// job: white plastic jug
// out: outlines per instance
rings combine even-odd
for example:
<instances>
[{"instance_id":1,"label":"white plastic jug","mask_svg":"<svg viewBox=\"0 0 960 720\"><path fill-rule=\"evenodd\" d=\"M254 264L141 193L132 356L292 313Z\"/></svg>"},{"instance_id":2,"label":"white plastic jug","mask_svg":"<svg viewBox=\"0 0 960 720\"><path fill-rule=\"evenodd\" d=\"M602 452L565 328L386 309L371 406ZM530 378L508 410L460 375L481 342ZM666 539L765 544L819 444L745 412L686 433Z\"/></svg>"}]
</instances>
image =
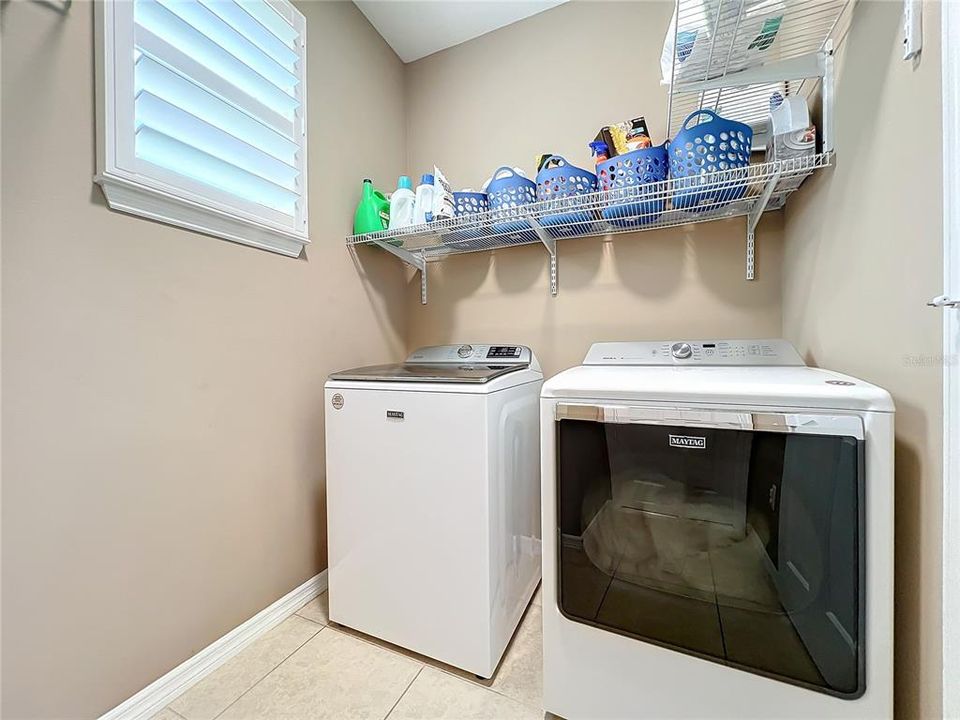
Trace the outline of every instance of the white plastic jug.
<instances>
[{"instance_id":1,"label":"white plastic jug","mask_svg":"<svg viewBox=\"0 0 960 720\"><path fill-rule=\"evenodd\" d=\"M421 224L432 220L433 216L435 200L434 195L434 177L430 174L425 174L421 177L421 181L416 190L414 206L414 224Z\"/></svg>"},{"instance_id":2,"label":"white plastic jug","mask_svg":"<svg viewBox=\"0 0 960 720\"><path fill-rule=\"evenodd\" d=\"M390 214L389 229L403 228L415 224L415 192L411 189L410 178L402 175L399 180L397 190L391 195L390 204Z\"/></svg>"}]
</instances>

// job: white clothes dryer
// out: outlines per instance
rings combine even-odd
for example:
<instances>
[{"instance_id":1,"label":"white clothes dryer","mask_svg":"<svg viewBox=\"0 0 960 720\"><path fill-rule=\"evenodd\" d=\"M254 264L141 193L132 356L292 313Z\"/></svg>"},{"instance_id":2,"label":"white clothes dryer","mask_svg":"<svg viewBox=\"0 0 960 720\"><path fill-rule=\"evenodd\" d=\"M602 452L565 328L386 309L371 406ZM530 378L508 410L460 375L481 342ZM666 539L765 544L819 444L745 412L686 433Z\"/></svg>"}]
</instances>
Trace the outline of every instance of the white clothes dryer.
<instances>
[{"instance_id":1,"label":"white clothes dryer","mask_svg":"<svg viewBox=\"0 0 960 720\"><path fill-rule=\"evenodd\" d=\"M893 500L894 407L888 392L855 378L805 366L795 349L783 340L709 340L670 342L600 343L592 347L582 365L563 372L544 383L541 404L543 552L544 708L568 720L593 718L888 719L893 717Z\"/></svg>"}]
</instances>

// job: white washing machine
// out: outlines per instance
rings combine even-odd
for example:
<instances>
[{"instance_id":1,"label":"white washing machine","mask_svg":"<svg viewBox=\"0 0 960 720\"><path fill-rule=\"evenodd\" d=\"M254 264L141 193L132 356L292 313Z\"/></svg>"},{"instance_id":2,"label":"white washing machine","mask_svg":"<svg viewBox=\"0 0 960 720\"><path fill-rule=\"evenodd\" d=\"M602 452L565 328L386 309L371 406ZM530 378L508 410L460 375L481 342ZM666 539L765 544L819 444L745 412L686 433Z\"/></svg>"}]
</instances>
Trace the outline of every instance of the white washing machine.
<instances>
[{"instance_id":1,"label":"white washing machine","mask_svg":"<svg viewBox=\"0 0 960 720\"><path fill-rule=\"evenodd\" d=\"M333 374L325 386L329 591L329 612L333 621L481 676L491 677L539 581L541 565L539 470L539 395L543 379L538 361L529 348L513 345L466 345L421 348L400 364L359 368Z\"/></svg>"},{"instance_id":2,"label":"white washing machine","mask_svg":"<svg viewBox=\"0 0 960 720\"><path fill-rule=\"evenodd\" d=\"M893 483L894 407L888 392L856 379L805 365L793 347L783 340L600 343L593 346L582 364L545 382L541 402L542 435L544 708L569 720L592 718L888 719L893 717Z\"/></svg>"}]
</instances>

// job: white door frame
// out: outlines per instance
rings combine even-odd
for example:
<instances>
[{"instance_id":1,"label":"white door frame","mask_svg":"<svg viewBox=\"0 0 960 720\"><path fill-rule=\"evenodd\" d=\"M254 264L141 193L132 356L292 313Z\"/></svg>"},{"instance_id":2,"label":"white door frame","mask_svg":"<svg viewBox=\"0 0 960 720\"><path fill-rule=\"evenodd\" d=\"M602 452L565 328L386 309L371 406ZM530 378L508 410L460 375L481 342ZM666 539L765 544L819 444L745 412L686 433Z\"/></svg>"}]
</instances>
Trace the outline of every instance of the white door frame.
<instances>
[{"instance_id":1,"label":"white door frame","mask_svg":"<svg viewBox=\"0 0 960 720\"><path fill-rule=\"evenodd\" d=\"M943 717L952 720L960 718L960 584L960 308L945 307L937 311L943 313L944 397L943 536L943 560ZM940 2L942 17L942 59L944 250L944 294L951 299L960 298L960 2Z\"/></svg>"}]
</instances>

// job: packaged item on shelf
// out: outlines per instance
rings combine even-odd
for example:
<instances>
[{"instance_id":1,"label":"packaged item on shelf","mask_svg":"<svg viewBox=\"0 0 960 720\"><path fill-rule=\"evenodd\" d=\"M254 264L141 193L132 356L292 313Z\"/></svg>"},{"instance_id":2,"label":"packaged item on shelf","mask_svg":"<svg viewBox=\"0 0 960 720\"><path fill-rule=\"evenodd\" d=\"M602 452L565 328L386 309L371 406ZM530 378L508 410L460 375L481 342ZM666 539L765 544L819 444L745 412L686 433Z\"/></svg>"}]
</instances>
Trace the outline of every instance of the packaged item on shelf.
<instances>
[{"instance_id":1,"label":"packaged item on shelf","mask_svg":"<svg viewBox=\"0 0 960 720\"><path fill-rule=\"evenodd\" d=\"M816 129L814 125L803 129L774 135L768 146L768 153L767 157L769 161L794 159L812 156L816 154Z\"/></svg>"},{"instance_id":2,"label":"packaged item on shelf","mask_svg":"<svg viewBox=\"0 0 960 720\"><path fill-rule=\"evenodd\" d=\"M610 131L617 149L617 154L622 154L639 149L650 148L652 144L644 117L640 117L611 126Z\"/></svg>"},{"instance_id":3,"label":"packaged item on shelf","mask_svg":"<svg viewBox=\"0 0 960 720\"><path fill-rule=\"evenodd\" d=\"M807 100L801 95L789 95L785 98L778 92L774 92L769 99L771 134L775 135L803 130L811 126Z\"/></svg>"},{"instance_id":4,"label":"packaged item on shelf","mask_svg":"<svg viewBox=\"0 0 960 720\"><path fill-rule=\"evenodd\" d=\"M590 146L592 159L595 164L607 160L609 157L609 151L606 143L602 141L594 141L588 144Z\"/></svg>"},{"instance_id":5,"label":"packaged item on shelf","mask_svg":"<svg viewBox=\"0 0 960 720\"><path fill-rule=\"evenodd\" d=\"M454 199L451 187L442 172L438 167L434 166L434 179L433 202L431 217L428 217L428 221L432 221L452 218L454 215Z\"/></svg>"},{"instance_id":6,"label":"packaged item on shelf","mask_svg":"<svg viewBox=\"0 0 960 720\"><path fill-rule=\"evenodd\" d=\"M669 145L670 173L676 182L672 202L673 208L700 212L714 210L743 196L749 183L748 169L752 145L753 131L749 125L723 118L711 110L703 109L691 113L681 125L680 130ZM706 122L690 125L691 121L705 116L710 119Z\"/></svg>"},{"instance_id":7,"label":"packaged item on shelf","mask_svg":"<svg viewBox=\"0 0 960 720\"><path fill-rule=\"evenodd\" d=\"M605 126L599 130L593 142L601 142L605 144L607 148L608 158L616 154L616 149L613 143L613 138L610 132L609 126Z\"/></svg>"},{"instance_id":8,"label":"packaged item on shelf","mask_svg":"<svg viewBox=\"0 0 960 720\"><path fill-rule=\"evenodd\" d=\"M390 217L390 202L382 193L374 188L371 179L363 179L361 199L355 211L354 224L354 234L365 234L378 232L388 228Z\"/></svg>"},{"instance_id":9,"label":"packaged item on shelf","mask_svg":"<svg viewBox=\"0 0 960 720\"><path fill-rule=\"evenodd\" d=\"M602 142L607 145L608 158L638 149L652 146L645 119L643 116L630 120L601 128L593 142Z\"/></svg>"},{"instance_id":10,"label":"packaged item on shelf","mask_svg":"<svg viewBox=\"0 0 960 720\"><path fill-rule=\"evenodd\" d=\"M816 151L816 128L810 123L809 109L805 98L798 95L791 95L784 98L778 91L770 97L770 124L772 137L768 144L767 161L790 159L814 155Z\"/></svg>"},{"instance_id":11,"label":"packaged item on shelf","mask_svg":"<svg viewBox=\"0 0 960 720\"><path fill-rule=\"evenodd\" d=\"M400 176L397 188L390 198L390 206L389 229L396 229L410 226L414 224L414 214L415 196L410 178L406 176Z\"/></svg>"},{"instance_id":12,"label":"packaged item on shelf","mask_svg":"<svg viewBox=\"0 0 960 720\"><path fill-rule=\"evenodd\" d=\"M414 214L414 224L423 224L428 222L432 217L434 205L434 176L431 174L423 174L415 193Z\"/></svg>"},{"instance_id":13,"label":"packaged item on shelf","mask_svg":"<svg viewBox=\"0 0 960 720\"><path fill-rule=\"evenodd\" d=\"M546 207L550 212L541 216L539 221L553 237L567 237L592 233L600 229L596 221L596 210L585 208L580 196L596 192L597 188L597 176L593 173L569 164L563 157L555 155L549 157L536 177L536 196L538 201L552 201Z\"/></svg>"},{"instance_id":14,"label":"packaged item on shelf","mask_svg":"<svg viewBox=\"0 0 960 720\"><path fill-rule=\"evenodd\" d=\"M539 154L536 158L536 164L537 172L543 169L543 167L550 158L554 156L554 153L548 153Z\"/></svg>"}]
</instances>

